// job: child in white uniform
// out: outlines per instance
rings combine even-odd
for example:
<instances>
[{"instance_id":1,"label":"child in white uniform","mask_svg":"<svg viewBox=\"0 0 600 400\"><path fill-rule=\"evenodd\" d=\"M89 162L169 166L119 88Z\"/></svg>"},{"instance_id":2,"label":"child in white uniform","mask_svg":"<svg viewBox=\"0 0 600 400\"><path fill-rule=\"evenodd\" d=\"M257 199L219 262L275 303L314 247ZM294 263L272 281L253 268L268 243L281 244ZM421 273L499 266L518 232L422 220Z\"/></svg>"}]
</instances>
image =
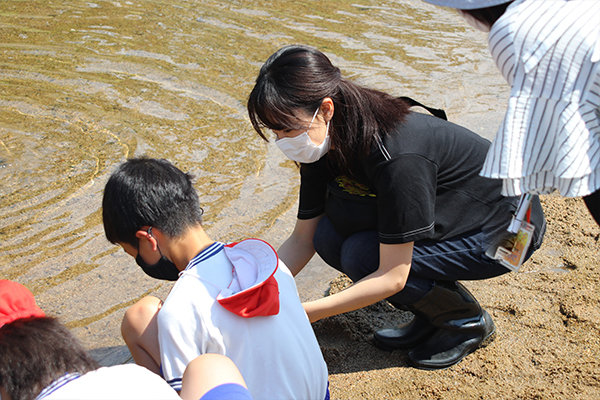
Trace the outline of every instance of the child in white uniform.
<instances>
[{"instance_id":1,"label":"child in white uniform","mask_svg":"<svg viewBox=\"0 0 600 400\"><path fill-rule=\"evenodd\" d=\"M79 342L59 320L48 316L38 307L32 294L24 285L8 280L0 280L0 370L0 396L3 400L58 399L64 400L121 399L159 400L180 399L177 393L161 377L138 365L131 364L100 367L96 361L90 357ZM181 399L207 400L221 398L214 395L226 393L225 398L236 400L251 400L244 381L234 364L224 356L204 355L193 360L184 373L184 389L181 393Z\"/></svg>"},{"instance_id":2,"label":"child in white uniform","mask_svg":"<svg viewBox=\"0 0 600 400\"><path fill-rule=\"evenodd\" d=\"M138 263L146 273L158 279L177 280L165 302L150 296L139 301L126 312L122 326L123 336L136 362L164 376L174 389L180 390L183 371L189 361L204 353L224 354L232 359L240 370L254 399L326 399L328 395L327 384L327 369L317 341L300 301L292 275L269 244L257 239L250 239L227 245L211 240L201 226L202 211L190 177L165 160L141 158L128 160L113 173L106 185L103 201L103 221L108 240L122 246Z\"/></svg>"}]
</instances>

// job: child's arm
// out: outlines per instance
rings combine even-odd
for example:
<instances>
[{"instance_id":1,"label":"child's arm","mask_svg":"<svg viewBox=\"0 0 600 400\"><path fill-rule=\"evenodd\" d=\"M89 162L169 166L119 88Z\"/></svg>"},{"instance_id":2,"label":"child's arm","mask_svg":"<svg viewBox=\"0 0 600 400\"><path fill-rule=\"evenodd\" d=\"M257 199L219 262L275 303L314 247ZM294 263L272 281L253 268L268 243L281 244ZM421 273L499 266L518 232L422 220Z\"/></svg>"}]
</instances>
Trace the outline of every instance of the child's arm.
<instances>
[{"instance_id":1,"label":"child's arm","mask_svg":"<svg viewBox=\"0 0 600 400\"><path fill-rule=\"evenodd\" d=\"M198 400L212 389L220 385L227 384L234 384L242 386L241 392L246 393L250 400L250 396L247 390L247 385L237 367L232 360L223 355L211 353L207 353L197 357L188 364L184 373L182 381L182 389L180 393L180 397L185 400Z\"/></svg>"},{"instance_id":2,"label":"child's arm","mask_svg":"<svg viewBox=\"0 0 600 400\"><path fill-rule=\"evenodd\" d=\"M313 240L317 225L322 216L305 220L297 219L293 232L278 250L278 256L286 265L295 277L300 272L312 257L315 252Z\"/></svg>"}]
</instances>

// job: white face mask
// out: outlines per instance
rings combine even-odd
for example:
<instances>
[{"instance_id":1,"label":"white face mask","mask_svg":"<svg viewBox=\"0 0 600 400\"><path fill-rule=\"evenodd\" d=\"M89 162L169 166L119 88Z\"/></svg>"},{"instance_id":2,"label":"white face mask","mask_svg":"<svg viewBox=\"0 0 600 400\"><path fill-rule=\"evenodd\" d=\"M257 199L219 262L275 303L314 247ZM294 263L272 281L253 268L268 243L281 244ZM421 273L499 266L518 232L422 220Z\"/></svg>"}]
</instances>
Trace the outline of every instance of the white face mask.
<instances>
[{"instance_id":1,"label":"white face mask","mask_svg":"<svg viewBox=\"0 0 600 400\"><path fill-rule=\"evenodd\" d=\"M320 106L313 116L307 130L301 134L294 137L284 137L276 140L276 144L283 153L289 158L294 161L302 163L310 163L315 162L325 155L330 148L330 137L328 133L329 125L329 120L327 123L325 137L322 143L319 145L314 144L308 134L308 132L320 108Z\"/></svg>"},{"instance_id":2,"label":"white face mask","mask_svg":"<svg viewBox=\"0 0 600 400\"><path fill-rule=\"evenodd\" d=\"M484 32L489 33L490 31L490 27L477 19L470 14L467 13L462 10L458 10L459 14L465 19L467 23L476 29L481 31Z\"/></svg>"}]
</instances>

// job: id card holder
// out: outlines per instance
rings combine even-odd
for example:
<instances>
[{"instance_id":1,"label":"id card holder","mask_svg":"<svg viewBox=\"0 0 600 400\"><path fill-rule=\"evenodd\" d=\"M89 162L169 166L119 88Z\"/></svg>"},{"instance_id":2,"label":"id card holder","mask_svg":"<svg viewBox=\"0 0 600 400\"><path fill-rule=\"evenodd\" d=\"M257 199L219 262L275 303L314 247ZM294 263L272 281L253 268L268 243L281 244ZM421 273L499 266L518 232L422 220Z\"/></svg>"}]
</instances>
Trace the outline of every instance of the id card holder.
<instances>
[{"instance_id":1,"label":"id card holder","mask_svg":"<svg viewBox=\"0 0 600 400\"><path fill-rule=\"evenodd\" d=\"M508 268L514 271L518 270L522 264L532 239L535 227L528 222L522 221L519 228L518 232L503 245L498 246L494 258L499 262ZM506 246L511 242L513 246Z\"/></svg>"}]
</instances>

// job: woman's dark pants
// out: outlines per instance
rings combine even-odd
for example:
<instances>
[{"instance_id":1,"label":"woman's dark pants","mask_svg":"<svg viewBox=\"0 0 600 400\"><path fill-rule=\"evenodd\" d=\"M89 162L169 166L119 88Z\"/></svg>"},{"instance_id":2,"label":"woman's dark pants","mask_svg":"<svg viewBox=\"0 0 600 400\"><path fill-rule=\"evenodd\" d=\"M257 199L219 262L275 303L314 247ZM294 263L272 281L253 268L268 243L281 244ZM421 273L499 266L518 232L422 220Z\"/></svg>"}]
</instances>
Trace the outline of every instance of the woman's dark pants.
<instances>
[{"instance_id":1,"label":"woman's dark pants","mask_svg":"<svg viewBox=\"0 0 600 400\"><path fill-rule=\"evenodd\" d=\"M388 298L388 301L398 307L415 303L432 289L435 281L480 280L502 275L510 270L485 255L483 232L474 232L473 234L457 237L440 242L422 240L414 243L412 262L408 279L402 291ZM327 264L344 273L354 282L379 269L379 242L377 232L373 231L358 232L346 238L337 233L328 217L323 217L319 223L314 238L314 245L318 254Z\"/></svg>"}]
</instances>

